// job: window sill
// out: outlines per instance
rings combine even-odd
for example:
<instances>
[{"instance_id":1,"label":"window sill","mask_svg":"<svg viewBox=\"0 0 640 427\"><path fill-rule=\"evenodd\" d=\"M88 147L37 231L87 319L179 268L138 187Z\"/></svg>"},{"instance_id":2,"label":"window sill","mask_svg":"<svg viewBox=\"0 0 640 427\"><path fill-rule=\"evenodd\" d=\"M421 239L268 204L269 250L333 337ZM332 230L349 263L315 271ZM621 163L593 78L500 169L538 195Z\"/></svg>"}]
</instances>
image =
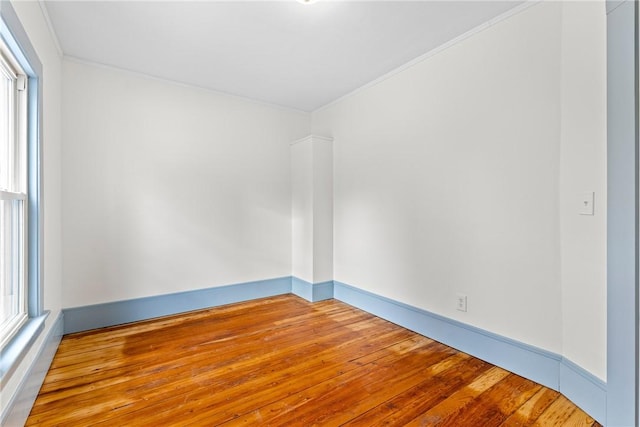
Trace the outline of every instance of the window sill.
<instances>
[{"instance_id":1,"label":"window sill","mask_svg":"<svg viewBox=\"0 0 640 427\"><path fill-rule=\"evenodd\" d=\"M48 311L40 316L34 318L30 318L23 326L13 339L3 348L0 354L0 384L4 386L21 361L22 361L36 339L44 329L45 321L50 312Z\"/></svg>"}]
</instances>

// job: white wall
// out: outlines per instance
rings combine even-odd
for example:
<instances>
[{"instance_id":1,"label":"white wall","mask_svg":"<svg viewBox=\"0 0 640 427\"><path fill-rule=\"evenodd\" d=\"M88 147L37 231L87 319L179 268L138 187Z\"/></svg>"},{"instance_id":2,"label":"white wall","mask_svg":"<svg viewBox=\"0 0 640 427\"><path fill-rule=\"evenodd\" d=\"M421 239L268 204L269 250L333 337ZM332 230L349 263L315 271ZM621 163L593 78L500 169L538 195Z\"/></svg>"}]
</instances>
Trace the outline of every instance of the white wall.
<instances>
[{"instance_id":1,"label":"white wall","mask_svg":"<svg viewBox=\"0 0 640 427\"><path fill-rule=\"evenodd\" d=\"M23 380L31 363L35 359L42 347L44 337L49 333L54 322L60 313L62 302L62 284L61 271L62 267L61 234L61 85L61 60L49 32L40 8L37 2L13 2L12 4L43 66L43 127L42 131L43 147L43 173L44 201L43 206L44 228L44 309L51 312L47 319L44 330L39 337L0 393L1 407L6 408Z\"/></svg>"},{"instance_id":2,"label":"white wall","mask_svg":"<svg viewBox=\"0 0 640 427\"><path fill-rule=\"evenodd\" d=\"M313 283L313 241L314 236L313 229L313 171L311 167L313 163L313 147L311 143L300 140L291 145L292 195L291 212L292 234L292 276Z\"/></svg>"},{"instance_id":3,"label":"white wall","mask_svg":"<svg viewBox=\"0 0 640 427\"><path fill-rule=\"evenodd\" d=\"M602 108L604 84L602 73L603 11L574 12L567 28L562 31L563 7L561 3L541 3L474 35L400 73L312 114L312 132L334 136L334 279L560 354L565 347L569 356L586 369L601 377L606 347L603 342L604 291L603 202L596 217L580 219L565 199L576 191L597 191L599 200L604 196L603 155L605 147ZM583 274L588 274L588 309L577 308ZM592 120L585 155L577 124L588 118ZM468 294L468 313L455 310L455 293ZM584 239L594 242L585 260L575 250ZM563 61L562 56L574 47L563 45L563 35L582 51ZM596 65L594 70L576 80L581 68ZM573 170L584 154L591 165ZM597 333L595 344L587 339L593 327ZM578 41L593 23L587 41ZM575 258L563 266L563 253ZM586 95L576 99L577 86ZM561 73L564 65L570 74Z\"/></svg>"},{"instance_id":4,"label":"white wall","mask_svg":"<svg viewBox=\"0 0 640 427\"><path fill-rule=\"evenodd\" d=\"M314 284L333 280L333 195L332 140L318 135L312 135L294 142L291 147L292 187L292 276Z\"/></svg>"},{"instance_id":5,"label":"white wall","mask_svg":"<svg viewBox=\"0 0 640 427\"><path fill-rule=\"evenodd\" d=\"M606 329L607 325L606 306L606 212L607 194L606 165L607 160L606 129L606 25L605 6L603 2L563 2L562 77L562 129L560 191L562 282L562 309L563 355L604 380L606 376ZM580 192L595 192L594 216L578 215L579 197Z\"/></svg>"},{"instance_id":6,"label":"white wall","mask_svg":"<svg viewBox=\"0 0 640 427\"><path fill-rule=\"evenodd\" d=\"M233 97L111 69L64 60L63 132L65 143L63 153L64 306L73 307L291 275L291 224L289 143L309 134L309 114L276 108Z\"/></svg>"},{"instance_id":7,"label":"white wall","mask_svg":"<svg viewBox=\"0 0 640 427\"><path fill-rule=\"evenodd\" d=\"M333 280L333 162L332 139L315 136L313 144L313 179L314 183L313 194L313 227L314 231L313 252L313 278L312 283L320 283Z\"/></svg>"}]
</instances>

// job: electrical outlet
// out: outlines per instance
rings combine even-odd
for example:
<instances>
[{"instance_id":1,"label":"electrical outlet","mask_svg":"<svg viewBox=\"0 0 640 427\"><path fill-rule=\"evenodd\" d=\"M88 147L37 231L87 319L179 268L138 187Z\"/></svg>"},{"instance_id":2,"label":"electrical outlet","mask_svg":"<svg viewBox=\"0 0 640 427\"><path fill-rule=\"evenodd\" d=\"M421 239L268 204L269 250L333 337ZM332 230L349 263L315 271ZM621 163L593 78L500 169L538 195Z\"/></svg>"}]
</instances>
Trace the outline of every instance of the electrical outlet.
<instances>
[{"instance_id":1,"label":"electrical outlet","mask_svg":"<svg viewBox=\"0 0 640 427\"><path fill-rule=\"evenodd\" d=\"M457 302L456 306L457 310L465 312L467 311L467 295L462 294L458 293L456 296L456 300Z\"/></svg>"}]
</instances>

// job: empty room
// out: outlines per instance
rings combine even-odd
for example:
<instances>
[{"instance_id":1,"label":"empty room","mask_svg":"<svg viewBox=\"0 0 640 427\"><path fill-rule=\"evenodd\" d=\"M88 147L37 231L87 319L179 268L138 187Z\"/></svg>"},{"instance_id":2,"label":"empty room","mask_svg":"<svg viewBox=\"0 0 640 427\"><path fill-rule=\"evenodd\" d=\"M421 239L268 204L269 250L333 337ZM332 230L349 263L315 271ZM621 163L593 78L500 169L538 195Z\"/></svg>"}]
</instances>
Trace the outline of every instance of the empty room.
<instances>
[{"instance_id":1,"label":"empty room","mask_svg":"<svg viewBox=\"0 0 640 427\"><path fill-rule=\"evenodd\" d=\"M378 1L326 0L234 1L94 1L0 0L0 346L1 426L211 426L215 425L342 426L638 426L638 401L638 3L633 1Z\"/></svg>"}]
</instances>

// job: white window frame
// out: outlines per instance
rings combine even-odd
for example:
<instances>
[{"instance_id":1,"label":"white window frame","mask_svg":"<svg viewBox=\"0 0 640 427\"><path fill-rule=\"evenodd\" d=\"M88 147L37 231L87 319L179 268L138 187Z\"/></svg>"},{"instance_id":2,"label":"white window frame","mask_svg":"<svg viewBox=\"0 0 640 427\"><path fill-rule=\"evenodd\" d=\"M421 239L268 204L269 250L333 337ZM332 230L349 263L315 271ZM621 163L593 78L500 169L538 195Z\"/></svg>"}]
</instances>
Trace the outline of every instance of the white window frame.
<instances>
[{"instance_id":1,"label":"white window frame","mask_svg":"<svg viewBox=\"0 0 640 427\"><path fill-rule=\"evenodd\" d=\"M17 334L29 319L28 300L28 213L27 174L27 123L28 89L26 73L5 43L0 40L0 84L7 84L6 99L0 100L7 103L7 127L5 135L0 135L0 138L6 138L6 142L0 141L0 146L4 146L1 153L0 204L11 202L7 218L11 221L9 229L4 227L0 228L0 243L5 243L5 250L10 246L10 258L0 257L0 303L0 315L0 350L4 348ZM10 318L3 319L6 306L5 298L11 295L17 300L11 302L11 311L17 310ZM10 290L11 294L4 295Z\"/></svg>"}]
</instances>

